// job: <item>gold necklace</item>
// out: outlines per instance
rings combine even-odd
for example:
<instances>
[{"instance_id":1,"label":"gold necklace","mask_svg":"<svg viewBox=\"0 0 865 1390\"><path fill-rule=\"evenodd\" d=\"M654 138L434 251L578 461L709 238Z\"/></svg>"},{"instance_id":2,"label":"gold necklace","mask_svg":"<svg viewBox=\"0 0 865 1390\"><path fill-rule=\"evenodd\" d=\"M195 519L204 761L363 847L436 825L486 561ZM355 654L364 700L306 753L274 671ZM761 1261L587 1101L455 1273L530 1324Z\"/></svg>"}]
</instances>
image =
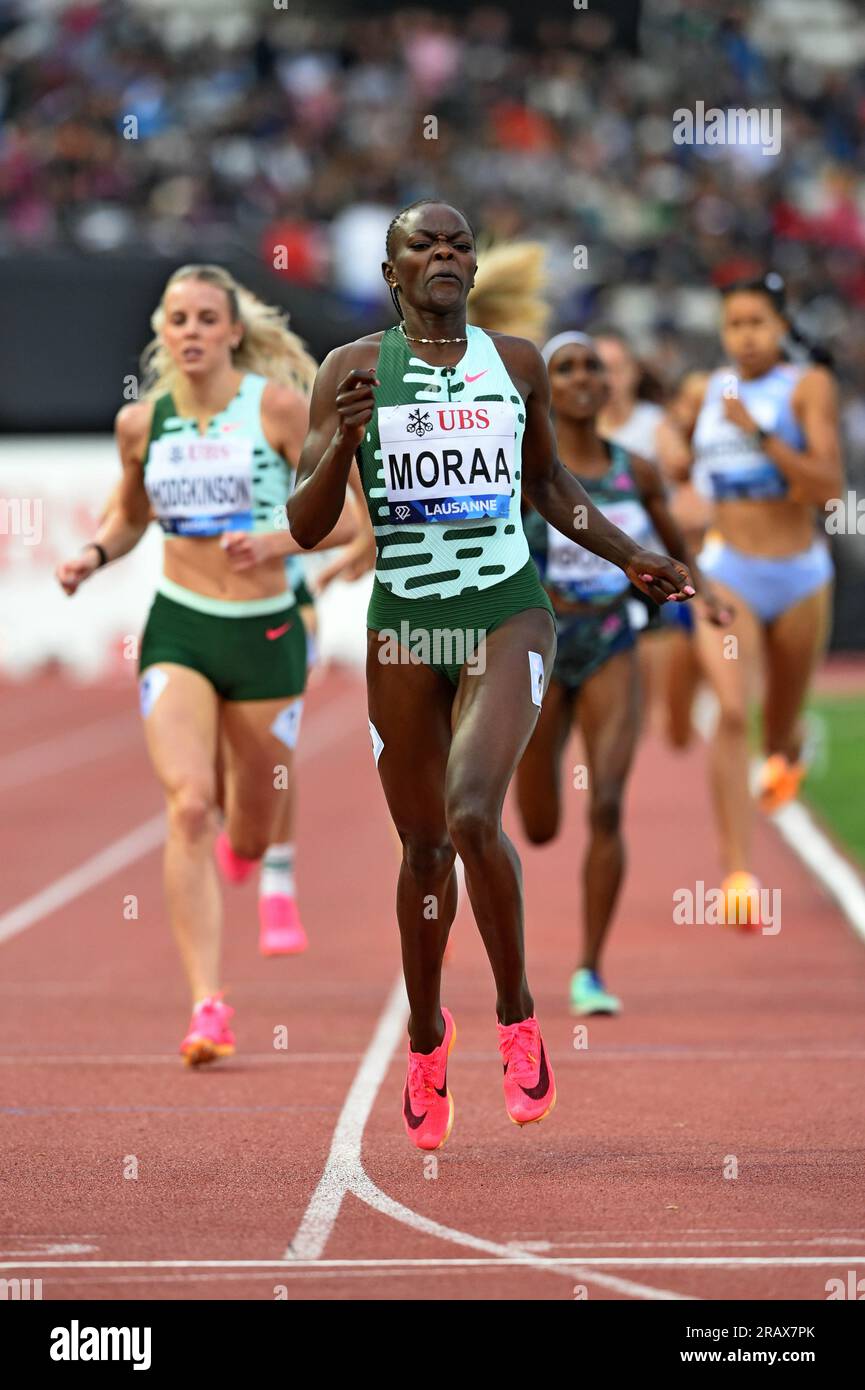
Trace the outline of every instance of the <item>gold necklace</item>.
<instances>
[{"instance_id":1,"label":"gold necklace","mask_svg":"<svg viewBox=\"0 0 865 1390\"><path fill-rule=\"evenodd\" d=\"M399 327L402 332L404 337L409 341L438 345L443 344L467 342L467 337L443 338L439 339L422 337L415 337L407 334L405 329L404 322L400 321Z\"/></svg>"}]
</instances>

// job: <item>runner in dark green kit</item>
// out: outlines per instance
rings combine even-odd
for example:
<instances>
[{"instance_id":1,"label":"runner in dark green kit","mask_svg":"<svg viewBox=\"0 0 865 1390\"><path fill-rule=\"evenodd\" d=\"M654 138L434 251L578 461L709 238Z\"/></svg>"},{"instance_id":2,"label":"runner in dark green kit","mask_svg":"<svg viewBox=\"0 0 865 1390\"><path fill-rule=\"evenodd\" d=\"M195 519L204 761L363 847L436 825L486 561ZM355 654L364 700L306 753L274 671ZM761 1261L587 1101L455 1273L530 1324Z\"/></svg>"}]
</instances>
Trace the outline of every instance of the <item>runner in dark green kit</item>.
<instances>
[{"instance_id":1,"label":"runner in dark green kit","mask_svg":"<svg viewBox=\"0 0 865 1390\"><path fill-rule=\"evenodd\" d=\"M686 567L641 549L594 507L581 485L557 460L549 413L549 383L541 356L530 341L466 326L466 302L476 267L474 236L463 214L446 204L425 200L400 212L389 228L383 272L403 322L331 352L318 374L288 519L300 546L313 547L339 517L352 465L358 463L377 543L376 577L369 612L367 675L371 737L382 784L404 850L396 901L410 1011L408 1073L402 1103L409 1140L424 1150L438 1148L449 1136L454 1112L446 1075L455 1022L440 1001L441 964L457 901L455 853L464 861L468 894L495 976L506 1109L518 1125L542 1119L555 1104L555 1085L525 974L520 863L501 826L501 809L511 777L536 723L555 654L555 630L550 604L532 563L520 518L520 490L555 527L621 567L635 584L658 601L685 600L693 593Z\"/></svg>"}]
</instances>

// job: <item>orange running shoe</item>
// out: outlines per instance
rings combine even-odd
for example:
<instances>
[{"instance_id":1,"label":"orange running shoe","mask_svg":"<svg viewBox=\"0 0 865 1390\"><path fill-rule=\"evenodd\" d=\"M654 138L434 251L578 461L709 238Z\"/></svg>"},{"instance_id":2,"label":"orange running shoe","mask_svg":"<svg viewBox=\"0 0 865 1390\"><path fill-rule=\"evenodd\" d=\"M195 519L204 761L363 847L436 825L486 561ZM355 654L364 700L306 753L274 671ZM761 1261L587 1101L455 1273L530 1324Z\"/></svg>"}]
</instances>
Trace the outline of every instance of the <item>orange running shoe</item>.
<instances>
[{"instance_id":1,"label":"orange running shoe","mask_svg":"<svg viewBox=\"0 0 865 1390\"><path fill-rule=\"evenodd\" d=\"M760 773L758 796L759 805L764 814L771 815L795 798L806 772L806 765L802 760L791 763L783 754L775 754L766 759Z\"/></svg>"},{"instance_id":2,"label":"orange running shoe","mask_svg":"<svg viewBox=\"0 0 865 1390\"><path fill-rule=\"evenodd\" d=\"M729 875L722 884L722 890L725 896L725 925L730 926L738 926L744 930L758 930L760 926L760 884L756 876L746 871L738 871Z\"/></svg>"},{"instance_id":3,"label":"orange running shoe","mask_svg":"<svg viewBox=\"0 0 865 1390\"><path fill-rule=\"evenodd\" d=\"M180 1051L187 1065L194 1066L208 1063L233 1054L235 1050L235 1037L228 1024L235 1010L222 1002L222 994L204 998L195 1006L187 1034L181 1044Z\"/></svg>"},{"instance_id":4,"label":"orange running shoe","mask_svg":"<svg viewBox=\"0 0 865 1390\"><path fill-rule=\"evenodd\" d=\"M403 1100L403 1117L407 1135L413 1144L422 1150L435 1150L445 1143L451 1132L454 1116L453 1099L447 1087L447 1071L448 1057L456 1036L454 1021L448 1009L441 1007L446 1029L442 1043L429 1054L408 1050L408 1068Z\"/></svg>"},{"instance_id":5,"label":"orange running shoe","mask_svg":"<svg viewBox=\"0 0 865 1390\"><path fill-rule=\"evenodd\" d=\"M504 1065L503 1081L507 1112L513 1122L522 1125L542 1120L556 1104L556 1086L535 1015L527 1019L508 1026L497 1023L500 1051Z\"/></svg>"}]
</instances>

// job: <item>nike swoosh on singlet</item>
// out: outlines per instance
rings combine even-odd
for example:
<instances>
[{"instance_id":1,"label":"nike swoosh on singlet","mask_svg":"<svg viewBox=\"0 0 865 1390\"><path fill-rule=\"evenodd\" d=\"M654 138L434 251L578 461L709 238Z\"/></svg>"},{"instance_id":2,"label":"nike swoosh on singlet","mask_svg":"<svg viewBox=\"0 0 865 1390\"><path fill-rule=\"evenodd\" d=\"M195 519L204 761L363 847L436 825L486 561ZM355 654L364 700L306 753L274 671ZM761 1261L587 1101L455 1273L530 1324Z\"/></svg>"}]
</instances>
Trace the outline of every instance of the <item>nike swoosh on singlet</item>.
<instances>
[{"instance_id":1,"label":"nike swoosh on singlet","mask_svg":"<svg viewBox=\"0 0 865 1390\"><path fill-rule=\"evenodd\" d=\"M530 1099L541 1099L546 1093L549 1087L549 1075L544 1047L542 1042L541 1047L541 1059L538 1083L529 1089L520 1084L520 1088ZM503 1069L506 1074L508 1064L506 1063Z\"/></svg>"},{"instance_id":2,"label":"nike swoosh on singlet","mask_svg":"<svg viewBox=\"0 0 865 1390\"><path fill-rule=\"evenodd\" d=\"M277 628L266 630L266 636L268 640L276 640L287 632L293 626L293 620Z\"/></svg>"},{"instance_id":3,"label":"nike swoosh on singlet","mask_svg":"<svg viewBox=\"0 0 865 1390\"><path fill-rule=\"evenodd\" d=\"M486 373L490 369L485 369L479 373L473 374L465 374L465 381L469 383L473 382L478 379Z\"/></svg>"}]
</instances>

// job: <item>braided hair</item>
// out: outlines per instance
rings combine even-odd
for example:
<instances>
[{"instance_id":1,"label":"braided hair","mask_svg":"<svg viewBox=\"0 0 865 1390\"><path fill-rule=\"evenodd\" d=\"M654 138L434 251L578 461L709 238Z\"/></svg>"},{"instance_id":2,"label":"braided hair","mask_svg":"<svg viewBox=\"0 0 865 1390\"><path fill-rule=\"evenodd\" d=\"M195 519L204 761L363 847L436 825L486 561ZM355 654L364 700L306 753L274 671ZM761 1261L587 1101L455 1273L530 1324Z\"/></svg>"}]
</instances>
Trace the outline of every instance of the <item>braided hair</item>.
<instances>
[{"instance_id":1,"label":"braided hair","mask_svg":"<svg viewBox=\"0 0 865 1390\"><path fill-rule=\"evenodd\" d=\"M422 206L442 204L442 199L431 197L423 197L402 208L392 219L387 229L385 242L386 258L391 261L393 254L393 237L396 228L408 213ZM400 319L404 318L399 299L399 291L397 286L389 285L389 292L396 311ZM452 209L460 214L468 227L473 239L477 240L474 229L465 214L457 207ZM445 206L454 206L446 202Z\"/></svg>"}]
</instances>

